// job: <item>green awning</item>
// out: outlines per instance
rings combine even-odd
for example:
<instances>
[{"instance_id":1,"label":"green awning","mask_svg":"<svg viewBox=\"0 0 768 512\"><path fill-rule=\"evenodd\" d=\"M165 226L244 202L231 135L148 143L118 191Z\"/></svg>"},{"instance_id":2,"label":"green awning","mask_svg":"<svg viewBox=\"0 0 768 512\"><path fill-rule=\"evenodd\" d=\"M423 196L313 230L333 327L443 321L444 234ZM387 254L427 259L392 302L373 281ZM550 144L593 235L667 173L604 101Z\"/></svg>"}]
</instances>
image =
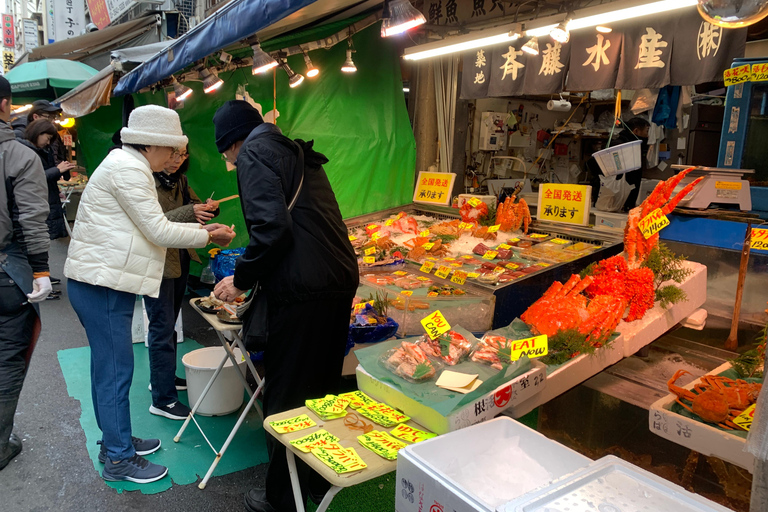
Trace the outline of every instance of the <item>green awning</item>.
<instances>
[{"instance_id":1,"label":"green awning","mask_svg":"<svg viewBox=\"0 0 768 512\"><path fill-rule=\"evenodd\" d=\"M38 61L25 63L15 67L5 74L6 79L10 82L12 93L16 94L31 91L43 91L49 88L70 90L98 73L96 69L79 62L62 59L46 59Z\"/></svg>"}]
</instances>

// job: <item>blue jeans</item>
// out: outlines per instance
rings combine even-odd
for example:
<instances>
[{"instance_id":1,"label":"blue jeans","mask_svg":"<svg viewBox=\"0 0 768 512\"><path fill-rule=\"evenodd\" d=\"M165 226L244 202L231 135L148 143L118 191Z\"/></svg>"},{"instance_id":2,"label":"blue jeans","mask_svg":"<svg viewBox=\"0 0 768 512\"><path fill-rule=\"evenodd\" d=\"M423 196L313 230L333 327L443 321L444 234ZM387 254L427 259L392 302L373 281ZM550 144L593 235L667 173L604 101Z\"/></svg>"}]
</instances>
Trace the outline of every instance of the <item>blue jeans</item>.
<instances>
[{"instance_id":1,"label":"blue jeans","mask_svg":"<svg viewBox=\"0 0 768 512\"><path fill-rule=\"evenodd\" d=\"M168 278L161 281L159 296L155 298L144 296L145 307L149 322L148 333L148 351L150 370L150 382L152 389L152 402L155 407L166 406L178 401L178 394L176 390L175 383L177 356L177 348L175 328L176 319L182 306L182 301L185 294L190 262L190 258L186 249L180 250L181 276L177 278Z\"/></svg>"},{"instance_id":2,"label":"blue jeans","mask_svg":"<svg viewBox=\"0 0 768 512\"><path fill-rule=\"evenodd\" d=\"M69 279L67 285L70 302L86 332L91 351L91 390L97 424L103 435L103 441L109 460L117 462L133 456L135 452L131 439L129 392L133 375L134 366L131 327L136 295Z\"/></svg>"}]
</instances>

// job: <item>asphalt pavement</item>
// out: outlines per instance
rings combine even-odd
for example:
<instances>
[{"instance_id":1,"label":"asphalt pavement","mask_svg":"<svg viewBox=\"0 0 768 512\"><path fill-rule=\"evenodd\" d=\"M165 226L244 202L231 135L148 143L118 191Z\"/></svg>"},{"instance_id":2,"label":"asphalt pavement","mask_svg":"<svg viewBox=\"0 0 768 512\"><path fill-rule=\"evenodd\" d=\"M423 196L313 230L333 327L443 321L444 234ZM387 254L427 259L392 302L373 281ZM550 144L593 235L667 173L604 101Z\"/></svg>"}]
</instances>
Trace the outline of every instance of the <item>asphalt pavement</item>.
<instances>
[{"instance_id":1,"label":"asphalt pavement","mask_svg":"<svg viewBox=\"0 0 768 512\"><path fill-rule=\"evenodd\" d=\"M244 510L242 503L243 495L251 486L263 485L266 465L261 465L224 476L214 476L203 491L196 484L176 485L161 494L145 495L138 491L120 494L105 484L87 454L85 436L78 421L81 413L80 403L69 396L57 356L59 350L87 346L85 334L68 300L63 270L69 238L52 241L50 254L51 274L62 279L62 284L55 287L62 291L61 300L41 303L42 330L21 395L15 419L15 431L23 440L23 452L0 473L0 512L82 511L95 510L115 512L153 509L168 512L207 512ZM186 335L207 346L217 344L214 331L185 304L183 318Z\"/></svg>"}]
</instances>

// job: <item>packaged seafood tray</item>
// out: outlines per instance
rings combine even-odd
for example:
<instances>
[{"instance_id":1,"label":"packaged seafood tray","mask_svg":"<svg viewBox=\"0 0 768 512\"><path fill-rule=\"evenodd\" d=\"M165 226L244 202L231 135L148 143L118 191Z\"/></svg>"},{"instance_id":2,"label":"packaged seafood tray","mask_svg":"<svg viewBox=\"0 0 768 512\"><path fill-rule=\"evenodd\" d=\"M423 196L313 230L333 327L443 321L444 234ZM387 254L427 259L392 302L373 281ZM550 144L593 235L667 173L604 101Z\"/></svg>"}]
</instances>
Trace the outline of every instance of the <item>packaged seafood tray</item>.
<instances>
[{"instance_id":1,"label":"packaged seafood tray","mask_svg":"<svg viewBox=\"0 0 768 512\"><path fill-rule=\"evenodd\" d=\"M460 325L472 332L483 332L490 329L493 319L495 304L495 296L475 291L425 274L417 275L417 272L406 272L406 275L394 276L387 273L374 275L365 273L361 277L357 296L364 299L378 294L386 297L389 307L387 315L400 325L396 335L401 337L417 335L421 335L424 331L421 320L438 309L451 325Z\"/></svg>"},{"instance_id":2,"label":"packaged seafood tray","mask_svg":"<svg viewBox=\"0 0 768 512\"><path fill-rule=\"evenodd\" d=\"M424 509L466 512L494 512L510 500L588 466L591 460L519 423L504 416L403 448L398 454L397 481L404 491L396 494L395 508L399 512L416 512L422 509L421 504L428 504Z\"/></svg>"},{"instance_id":3,"label":"packaged seafood tray","mask_svg":"<svg viewBox=\"0 0 768 512\"><path fill-rule=\"evenodd\" d=\"M614 456L610 455L590 463L586 466L556 480L549 485L536 489L498 508L496 512L551 512L563 510L574 512L610 511L633 512L660 511L693 512L726 512L730 510L703 497L688 491L673 483Z\"/></svg>"},{"instance_id":4,"label":"packaged seafood tray","mask_svg":"<svg viewBox=\"0 0 768 512\"><path fill-rule=\"evenodd\" d=\"M725 430L712 423L706 423L686 411L679 406L676 394L670 394L652 404L649 411L649 429L655 434L666 439L707 456L716 457L741 467L752 473L754 469L755 460L752 454L744 450L746 442L746 431ZM710 372L706 376L719 376L732 374L732 367L730 363L725 363ZM702 383L701 377L682 387L687 390Z\"/></svg>"}]
</instances>

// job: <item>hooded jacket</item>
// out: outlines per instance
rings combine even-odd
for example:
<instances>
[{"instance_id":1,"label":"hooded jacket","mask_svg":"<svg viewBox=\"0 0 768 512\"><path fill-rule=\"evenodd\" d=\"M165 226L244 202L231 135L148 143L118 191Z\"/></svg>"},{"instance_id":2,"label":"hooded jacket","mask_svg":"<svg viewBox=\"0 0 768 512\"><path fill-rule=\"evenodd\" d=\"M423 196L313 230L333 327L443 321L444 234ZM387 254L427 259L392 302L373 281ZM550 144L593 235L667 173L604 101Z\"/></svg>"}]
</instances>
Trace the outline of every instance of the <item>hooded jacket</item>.
<instances>
[{"instance_id":1,"label":"hooded jacket","mask_svg":"<svg viewBox=\"0 0 768 512\"><path fill-rule=\"evenodd\" d=\"M312 149L313 143L299 140L295 143L283 135L274 124L264 123L255 128L244 141L236 161L238 185L243 213L249 235L249 242L244 253L236 262L233 285L240 289L249 290L258 282L263 292L270 301L291 302L330 299L352 299L359 283L357 261L331 185L322 166L329 161L326 157ZM288 207L299 185L303 171L305 178L293 211L288 213ZM304 169L297 169L298 151L296 143L302 146L304 158Z\"/></svg>"},{"instance_id":2,"label":"hooded jacket","mask_svg":"<svg viewBox=\"0 0 768 512\"><path fill-rule=\"evenodd\" d=\"M15 140L15 135L8 124L0 121L0 174L2 178L0 185L0 252L13 243L17 243L26 255L34 272L48 272L48 251L50 243L45 223L49 211L45 178L40 161L36 154Z\"/></svg>"},{"instance_id":3,"label":"hooded jacket","mask_svg":"<svg viewBox=\"0 0 768 512\"><path fill-rule=\"evenodd\" d=\"M50 147L39 148L28 140L24 139L19 141L36 153L42 164L47 182L47 199L50 209L47 221L50 239L56 239L68 236L68 233L66 229L61 200L59 193L58 182L60 179L69 180L71 176L69 171L62 174L55 163L53 152Z\"/></svg>"},{"instance_id":4,"label":"hooded jacket","mask_svg":"<svg viewBox=\"0 0 768 512\"><path fill-rule=\"evenodd\" d=\"M209 234L198 224L175 223L168 220L161 209L149 163L140 152L128 147L112 151L93 173L82 195L64 269L65 277L90 284L141 295L158 296L165 262L166 248L205 247Z\"/></svg>"}]
</instances>

